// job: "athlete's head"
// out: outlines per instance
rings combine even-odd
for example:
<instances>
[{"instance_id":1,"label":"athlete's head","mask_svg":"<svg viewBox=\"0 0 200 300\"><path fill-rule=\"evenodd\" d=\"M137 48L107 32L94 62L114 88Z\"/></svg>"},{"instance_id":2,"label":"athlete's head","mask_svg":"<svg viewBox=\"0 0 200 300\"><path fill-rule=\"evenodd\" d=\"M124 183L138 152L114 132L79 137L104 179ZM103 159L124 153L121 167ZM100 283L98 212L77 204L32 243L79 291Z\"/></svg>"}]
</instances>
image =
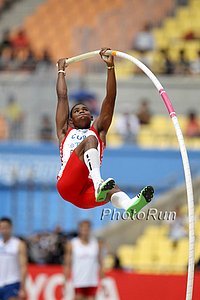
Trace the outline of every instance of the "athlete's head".
<instances>
[{"instance_id":1,"label":"athlete's head","mask_svg":"<svg viewBox=\"0 0 200 300\"><path fill-rule=\"evenodd\" d=\"M79 237L84 239L86 240L90 237L91 227L91 222L88 220L84 220L80 222L79 225Z\"/></svg>"},{"instance_id":2,"label":"athlete's head","mask_svg":"<svg viewBox=\"0 0 200 300\"><path fill-rule=\"evenodd\" d=\"M0 220L0 234L2 235L3 239L7 240L8 239L11 237L12 233L12 223L11 219L6 217L2 217Z\"/></svg>"},{"instance_id":3,"label":"athlete's head","mask_svg":"<svg viewBox=\"0 0 200 300\"><path fill-rule=\"evenodd\" d=\"M92 117L90 112L88 108L85 104L81 103L77 103L79 104L75 104L71 109L70 113L70 117L75 128L84 129L89 128L92 120L93 120L93 117Z\"/></svg>"}]
</instances>

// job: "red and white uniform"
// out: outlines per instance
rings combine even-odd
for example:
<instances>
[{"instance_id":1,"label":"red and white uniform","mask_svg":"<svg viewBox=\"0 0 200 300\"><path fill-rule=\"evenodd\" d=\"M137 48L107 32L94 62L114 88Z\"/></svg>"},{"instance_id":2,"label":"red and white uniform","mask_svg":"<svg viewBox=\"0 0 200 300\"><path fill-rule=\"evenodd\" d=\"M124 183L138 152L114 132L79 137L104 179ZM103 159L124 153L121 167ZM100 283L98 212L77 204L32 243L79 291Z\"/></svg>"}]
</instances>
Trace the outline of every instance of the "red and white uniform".
<instances>
[{"instance_id":1,"label":"red and white uniform","mask_svg":"<svg viewBox=\"0 0 200 300\"><path fill-rule=\"evenodd\" d=\"M62 165L60 170L58 176L57 188L59 193L63 199L70 202L78 207L83 208L91 208L102 205L106 203L106 201L102 202L95 202L95 193L93 183L89 176L89 172L87 167L84 162L80 160L75 151L76 147L87 137L91 135L95 136L98 141L98 149L100 157L100 161L102 160L103 154L104 145L97 132L93 126L88 129L79 129L69 128L64 139L63 140L60 147L60 151L61 161Z\"/></svg>"},{"instance_id":2,"label":"red and white uniform","mask_svg":"<svg viewBox=\"0 0 200 300\"><path fill-rule=\"evenodd\" d=\"M72 280L74 288L91 287L98 286L99 276L99 263L98 259L99 251L99 246L97 241L95 238L91 238L87 244L84 244L81 240L81 239L77 237L78 238L73 238L71 242L72 246Z\"/></svg>"},{"instance_id":3,"label":"red and white uniform","mask_svg":"<svg viewBox=\"0 0 200 300\"><path fill-rule=\"evenodd\" d=\"M99 279L99 264L98 260L99 250L99 246L97 240L93 238L86 244L83 243L79 237L72 239L71 243L72 245L72 280L75 292L75 294L83 295L84 297L95 296L97 292L97 288Z\"/></svg>"},{"instance_id":4,"label":"red and white uniform","mask_svg":"<svg viewBox=\"0 0 200 300\"><path fill-rule=\"evenodd\" d=\"M60 149L60 153L62 165L60 171L58 175L60 178L66 165L70 157L70 156L77 146L87 137L92 135L96 137L99 143L98 144L98 149L100 157L100 161L102 159L103 151L103 144L99 137L97 131L93 128L95 127L92 127L88 129L79 129L69 128L64 139L61 144Z\"/></svg>"}]
</instances>

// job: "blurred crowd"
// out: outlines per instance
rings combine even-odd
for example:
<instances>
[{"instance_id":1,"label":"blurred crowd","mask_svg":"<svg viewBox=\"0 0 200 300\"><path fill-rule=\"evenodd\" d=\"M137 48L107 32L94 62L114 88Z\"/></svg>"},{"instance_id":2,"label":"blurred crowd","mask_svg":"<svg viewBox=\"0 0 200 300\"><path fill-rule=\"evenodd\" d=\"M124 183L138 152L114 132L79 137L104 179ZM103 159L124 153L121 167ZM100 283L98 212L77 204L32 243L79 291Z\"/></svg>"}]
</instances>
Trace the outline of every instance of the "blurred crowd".
<instances>
[{"instance_id":1,"label":"blurred crowd","mask_svg":"<svg viewBox=\"0 0 200 300\"><path fill-rule=\"evenodd\" d=\"M139 101L138 107L136 111L124 110L116 116L115 120L114 129L110 130L119 136L122 144L131 145L137 145L138 141L138 137L142 128L150 128L154 117L151 108L151 102L147 99L144 98ZM24 133L25 129L25 125L28 117L14 95L11 95L7 100L5 107L1 110L0 117L0 140L10 139L11 140L20 140L25 139ZM40 141L56 141L56 138L54 130L54 121L49 114L41 112L40 120L37 128L36 139ZM94 118L98 115L98 102L95 95L84 90L81 90L69 96L71 97L73 103L82 102L88 106ZM200 124L197 113L193 110L187 112L186 120L186 124L184 129L184 133L187 138L200 138Z\"/></svg>"},{"instance_id":2,"label":"blurred crowd","mask_svg":"<svg viewBox=\"0 0 200 300\"><path fill-rule=\"evenodd\" d=\"M192 61L188 59L184 49L181 49L179 52L178 61L176 62L174 61L170 58L169 49L162 49L161 51L160 49L161 62L162 60L161 67L161 73L167 75L199 75L200 73L200 49L198 52L197 50L196 59Z\"/></svg>"},{"instance_id":3,"label":"blurred crowd","mask_svg":"<svg viewBox=\"0 0 200 300\"><path fill-rule=\"evenodd\" d=\"M189 60L184 49L180 49L176 61L172 59L170 49L156 49L155 39L152 30L152 26L150 23L146 23L143 28L135 37L130 48L138 53L138 58L146 65L155 72L166 75L200 75L200 48L197 50L196 57L193 61ZM48 67L53 65L52 58L46 49L39 56L35 54L31 47L31 44L24 29L18 29L15 33L6 29L0 42L0 71L25 71L32 72L43 67ZM183 37L183 41L192 40L196 40L198 39L192 31L188 31ZM153 62L151 56L148 54L155 50L157 59ZM134 68L134 73L139 73L141 72L138 68Z\"/></svg>"},{"instance_id":4,"label":"blurred crowd","mask_svg":"<svg viewBox=\"0 0 200 300\"><path fill-rule=\"evenodd\" d=\"M157 55L160 59L154 63L149 55L150 52L156 50L156 45L154 36L152 30L152 26L150 23L146 23L141 31L140 30L134 39L131 46L132 50L137 51L139 56L139 59L146 65L156 73L160 73L166 75L200 75L200 47L196 54L196 58L192 61L189 60L186 53L184 49L180 49L179 51L177 60L175 61L171 58L170 49L163 49L157 50ZM189 40L198 40L198 38L193 31L189 30L183 37L183 41L187 42ZM140 73L140 69L137 69L133 72Z\"/></svg>"},{"instance_id":5,"label":"blurred crowd","mask_svg":"<svg viewBox=\"0 0 200 300\"><path fill-rule=\"evenodd\" d=\"M70 241L72 238L77 237L79 233L77 228L77 231L66 232L62 230L61 226L57 226L53 231L45 231L37 232L25 238L19 237L26 242L28 251L28 259L29 263L38 264L40 265L45 264L64 264L64 256L66 248L66 242ZM121 263L119 258L116 253L110 250L109 244L103 238L99 237L97 238L102 251L102 257L104 258L108 255L113 256L112 268L118 269L122 269Z\"/></svg>"},{"instance_id":6,"label":"blurred crowd","mask_svg":"<svg viewBox=\"0 0 200 300\"><path fill-rule=\"evenodd\" d=\"M26 34L25 30L20 29L14 34L7 30L4 32L3 37L0 43L0 71L23 71L32 72L39 68L49 68L52 64L51 58L47 50L44 50L43 54L38 58L34 53L31 48L30 43Z\"/></svg>"},{"instance_id":7,"label":"blurred crowd","mask_svg":"<svg viewBox=\"0 0 200 300\"><path fill-rule=\"evenodd\" d=\"M25 122L27 117L28 117L24 112L22 107L21 106L18 102L14 95L11 95L7 100L6 106L1 110L0 119L0 140L2 139L3 140L7 139L12 140L20 140L24 139ZM38 126L38 131L36 135L38 140L45 141L51 141L55 140L53 124L52 123L51 117L47 114L43 113L40 118L40 122Z\"/></svg>"},{"instance_id":8,"label":"blurred crowd","mask_svg":"<svg viewBox=\"0 0 200 300\"><path fill-rule=\"evenodd\" d=\"M63 264L64 249L66 241L71 238L77 236L77 232L73 232L67 233L62 231L62 230L59 226L57 227L56 227L54 231L50 232L49 231L39 232L32 235L27 238L26 241L28 248L28 250L29 262L39 264Z\"/></svg>"},{"instance_id":9,"label":"blurred crowd","mask_svg":"<svg viewBox=\"0 0 200 300\"><path fill-rule=\"evenodd\" d=\"M138 140L138 136L142 128L148 128L151 124L153 117L153 115L150 107L150 103L148 99L141 99L138 108L136 112L126 111L120 115L118 117L116 121L116 130L120 135L124 144L137 144ZM187 113L186 120L186 124L184 129L184 133L186 137L191 139L194 138L200 138L200 123L197 115L195 111L196 110L192 110Z\"/></svg>"},{"instance_id":10,"label":"blurred crowd","mask_svg":"<svg viewBox=\"0 0 200 300\"><path fill-rule=\"evenodd\" d=\"M1 0L0 3L0 17L2 13L3 13L11 7L15 2L20 1L18 0Z\"/></svg>"}]
</instances>

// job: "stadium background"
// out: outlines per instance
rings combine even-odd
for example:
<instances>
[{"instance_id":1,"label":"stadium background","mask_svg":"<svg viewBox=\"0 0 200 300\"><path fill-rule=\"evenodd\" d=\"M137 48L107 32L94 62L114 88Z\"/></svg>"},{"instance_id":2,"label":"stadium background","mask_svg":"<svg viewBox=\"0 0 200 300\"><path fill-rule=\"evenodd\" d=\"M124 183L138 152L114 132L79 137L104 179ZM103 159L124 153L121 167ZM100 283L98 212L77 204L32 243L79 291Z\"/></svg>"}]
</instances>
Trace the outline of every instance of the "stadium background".
<instances>
[{"instance_id":1,"label":"stadium background","mask_svg":"<svg viewBox=\"0 0 200 300\"><path fill-rule=\"evenodd\" d=\"M54 118L56 102L55 86L56 74L55 62L59 57L75 55L100 48L106 45L114 49L130 53L142 60L156 73L168 92L179 118L183 132L186 133L188 111L192 110L200 115L199 106L200 90L199 86L200 66L198 55L200 48L200 0L181 1L131 0L98 1L84 0L78 3L68 0L57 1L53 0L18 0L12 1L2 0L0 10L1 17L0 22L1 52L0 63L0 124L0 216L10 216L14 222L14 233L27 241L31 263L28 281L29 299L61 299L62 268L56 264L62 264L62 246L65 240L76 233L78 221L88 218L92 221L95 234L102 239L105 245L104 266L108 273L104 283L107 290L107 298L99 291L99 299L179 299L185 299L187 259L188 252L187 219L184 224L185 233L175 245L170 234L173 226L172 222L151 220L121 221L112 221L108 216L101 220L102 208L85 211L74 207L60 198L56 191L56 175L60 165L58 146L55 137ZM137 193L145 184L152 184L156 189L155 199L151 206L163 211L178 211L184 220L187 214L186 194L181 159L173 127L165 111L164 106L149 80L128 62L117 60L116 65L118 92L115 115L108 139L108 144L102 169L104 177L113 176L124 190L131 195ZM71 103L81 98L94 106L97 111L104 96L106 72L104 65L98 58L70 66L67 75ZM195 231L196 235L195 255L196 269L194 299L199 299L199 284L198 263L200 256L200 242L199 238L200 220L200 176L200 138L187 136L186 141L188 148L194 186L196 221ZM127 144L117 130L117 125L121 116L128 111L136 113L144 98L149 103L152 116L149 124L140 126L135 142ZM132 43L147 22L152 24L150 32L154 40L153 48L148 51L136 51ZM51 139L41 134L44 117L48 116L48 124L51 129ZM173 72L168 72L162 49L168 49L171 62L174 66ZM187 64L181 65L179 56L181 49L185 49ZM23 42L17 38L19 29L24 29L26 37ZM121 268L116 270L116 256L120 260ZM5 30L9 30L9 34L10 44L5 38ZM20 115L20 123L15 120L15 115Z\"/></svg>"}]
</instances>

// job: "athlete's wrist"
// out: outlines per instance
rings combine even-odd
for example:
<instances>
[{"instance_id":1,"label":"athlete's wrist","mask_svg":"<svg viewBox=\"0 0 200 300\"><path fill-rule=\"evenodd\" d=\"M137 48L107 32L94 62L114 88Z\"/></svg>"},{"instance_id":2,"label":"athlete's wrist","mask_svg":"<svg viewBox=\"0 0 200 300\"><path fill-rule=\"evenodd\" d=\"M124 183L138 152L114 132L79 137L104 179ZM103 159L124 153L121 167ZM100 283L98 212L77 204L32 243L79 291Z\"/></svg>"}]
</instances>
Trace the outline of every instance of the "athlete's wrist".
<instances>
[{"instance_id":1,"label":"athlete's wrist","mask_svg":"<svg viewBox=\"0 0 200 300\"><path fill-rule=\"evenodd\" d=\"M108 68L106 69L111 70L115 68L115 66L113 65L111 65L106 67Z\"/></svg>"},{"instance_id":2,"label":"athlete's wrist","mask_svg":"<svg viewBox=\"0 0 200 300\"><path fill-rule=\"evenodd\" d=\"M58 69L58 74L63 74L65 77L66 73L64 70L60 69Z\"/></svg>"},{"instance_id":3,"label":"athlete's wrist","mask_svg":"<svg viewBox=\"0 0 200 300\"><path fill-rule=\"evenodd\" d=\"M64 73L66 68L65 64L61 63L58 63L57 68L58 71L63 71Z\"/></svg>"}]
</instances>

